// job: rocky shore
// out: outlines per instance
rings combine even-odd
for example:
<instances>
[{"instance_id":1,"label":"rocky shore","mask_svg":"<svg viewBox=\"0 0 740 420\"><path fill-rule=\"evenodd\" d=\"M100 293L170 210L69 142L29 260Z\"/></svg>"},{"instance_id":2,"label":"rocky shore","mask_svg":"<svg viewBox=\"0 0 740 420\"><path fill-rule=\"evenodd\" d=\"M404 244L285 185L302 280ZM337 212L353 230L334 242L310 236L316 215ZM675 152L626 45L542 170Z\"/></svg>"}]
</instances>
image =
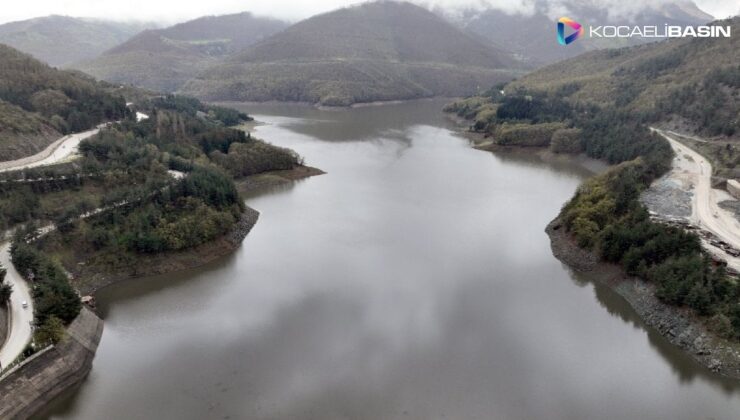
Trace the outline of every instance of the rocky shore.
<instances>
[{"instance_id":1,"label":"rocky shore","mask_svg":"<svg viewBox=\"0 0 740 420\"><path fill-rule=\"evenodd\" d=\"M596 280L613 289L631 305L647 326L656 330L671 343L681 348L702 365L713 371L728 377L740 379L740 345L721 338L709 331L701 320L686 309L664 304L655 295L655 286L637 278L630 277L618 266L602 262L597 255L579 247L565 230L558 217L547 226L546 231L551 241L551 246L554 256L576 271L594 273Z\"/></svg>"}]
</instances>

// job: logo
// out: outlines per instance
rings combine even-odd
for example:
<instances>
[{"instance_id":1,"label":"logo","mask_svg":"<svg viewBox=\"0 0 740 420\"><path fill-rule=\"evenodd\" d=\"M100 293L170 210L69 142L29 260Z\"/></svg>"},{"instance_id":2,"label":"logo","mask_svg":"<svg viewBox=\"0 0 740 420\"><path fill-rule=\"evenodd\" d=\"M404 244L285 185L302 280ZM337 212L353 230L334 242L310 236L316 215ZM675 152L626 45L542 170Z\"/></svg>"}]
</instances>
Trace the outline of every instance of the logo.
<instances>
[{"instance_id":1,"label":"logo","mask_svg":"<svg viewBox=\"0 0 740 420\"><path fill-rule=\"evenodd\" d=\"M561 45L568 45L585 34L585 30L581 24L567 17L561 17L558 21L557 25L557 29L558 41ZM575 31L575 32L570 35L566 37L565 34L565 27L566 25Z\"/></svg>"},{"instance_id":2,"label":"logo","mask_svg":"<svg viewBox=\"0 0 740 420\"><path fill-rule=\"evenodd\" d=\"M666 25L658 26L643 26L609 25L589 26L587 38L631 38L635 37L644 38L731 38L731 26L708 25L690 26ZM561 17L557 23L557 33L559 45L568 45L585 35L586 31L583 25L567 17ZM570 27L574 32L566 37L566 26Z\"/></svg>"}]
</instances>

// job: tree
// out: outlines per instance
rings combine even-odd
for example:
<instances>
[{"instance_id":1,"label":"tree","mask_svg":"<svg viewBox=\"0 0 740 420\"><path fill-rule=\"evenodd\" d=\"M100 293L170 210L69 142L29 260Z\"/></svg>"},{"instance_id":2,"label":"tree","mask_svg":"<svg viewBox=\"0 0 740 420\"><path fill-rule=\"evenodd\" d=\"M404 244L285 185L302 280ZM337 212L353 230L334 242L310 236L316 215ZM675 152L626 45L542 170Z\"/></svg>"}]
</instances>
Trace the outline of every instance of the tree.
<instances>
[{"instance_id":1,"label":"tree","mask_svg":"<svg viewBox=\"0 0 740 420\"><path fill-rule=\"evenodd\" d=\"M0 266L0 303L8 302L12 293L12 285L5 283L6 270Z\"/></svg>"},{"instance_id":2,"label":"tree","mask_svg":"<svg viewBox=\"0 0 740 420\"><path fill-rule=\"evenodd\" d=\"M57 343L63 339L65 335L65 331L64 326L61 320L55 316L50 316L44 323L37 327L34 333L34 340L38 348Z\"/></svg>"}]
</instances>

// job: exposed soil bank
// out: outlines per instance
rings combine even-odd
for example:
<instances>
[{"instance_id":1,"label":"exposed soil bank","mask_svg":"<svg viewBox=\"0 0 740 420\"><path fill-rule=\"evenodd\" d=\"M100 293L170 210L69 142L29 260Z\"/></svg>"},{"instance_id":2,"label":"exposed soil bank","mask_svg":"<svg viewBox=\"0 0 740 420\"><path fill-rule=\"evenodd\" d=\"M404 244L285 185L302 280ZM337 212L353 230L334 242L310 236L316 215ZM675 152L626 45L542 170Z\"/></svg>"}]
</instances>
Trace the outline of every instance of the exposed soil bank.
<instances>
[{"instance_id":1,"label":"exposed soil bank","mask_svg":"<svg viewBox=\"0 0 740 420\"><path fill-rule=\"evenodd\" d=\"M0 418L5 419L28 418L65 391L81 383L89 372L103 331L103 321L88 309L84 308L68 328L66 338L56 345L41 351L6 373L0 380Z\"/></svg>"},{"instance_id":2,"label":"exposed soil bank","mask_svg":"<svg viewBox=\"0 0 740 420\"><path fill-rule=\"evenodd\" d=\"M326 174L325 172L319 169L307 166L298 166L290 170L273 171L261 174L250 176L241 180L236 181L236 186L240 193L246 196L252 196L260 193L270 188L287 185L299 180L318 175Z\"/></svg>"},{"instance_id":3,"label":"exposed soil bank","mask_svg":"<svg viewBox=\"0 0 740 420\"><path fill-rule=\"evenodd\" d=\"M740 345L718 337L707 329L702 321L686 309L668 305L660 301L655 295L655 286L637 278L630 277L618 266L602 262L597 255L579 247L565 230L558 217L547 226L546 231L551 241L551 246L554 256L573 269L580 272L590 272L595 280L613 289L627 301L647 325L655 329L670 342L690 354L697 362L711 370L731 378L740 379Z\"/></svg>"}]
</instances>

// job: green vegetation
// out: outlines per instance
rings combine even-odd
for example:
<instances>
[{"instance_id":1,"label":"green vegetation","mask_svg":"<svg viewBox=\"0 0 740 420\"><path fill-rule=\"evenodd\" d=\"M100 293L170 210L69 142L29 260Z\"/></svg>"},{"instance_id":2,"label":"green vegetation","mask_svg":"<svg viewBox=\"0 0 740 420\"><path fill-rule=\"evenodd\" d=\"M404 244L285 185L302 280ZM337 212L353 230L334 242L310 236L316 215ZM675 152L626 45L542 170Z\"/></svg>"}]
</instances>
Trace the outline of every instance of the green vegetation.
<instances>
[{"instance_id":1,"label":"green vegetation","mask_svg":"<svg viewBox=\"0 0 740 420\"><path fill-rule=\"evenodd\" d=\"M641 158L621 164L604 174L591 179L581 186L575 196L564 208L561 214L564 225L581 246L598 252L605 261L620 264L628 274L640 277L655 284L657 297L668 304L690 307L700 316L714 316L707 323L715 329L719 320L733 328L722 328L720 333L728 338L740 340L740 284L726 275L723 266L715 266L710 257L703 252L697 235L678 228L652 222L647 212L637 199L641 190L647 187L654 177L653 169Z\"/></svg>"},{"instance_id":2,"label":"green vegetation","mask_svg":"<svg viewBox=\"0 0 740 420\"><path fill-rule=\"evenodd\" d=\"M228 123L238 123L251 119L244 114L223 108L207 106L194 99L170 95L146 100L136 105L136 109L149 114L150 118L137 123L132 115L80 144L79 149L83 157L75 162L2 175L0 185L0 220L6 228L38 220L55 224L58 229L33 241L31 245L17 244L22 251L27 246L51 256L78 277L88 270L103 272L129 267L143 256L166 252L182 251L216 239L233 229L242 216L244 206L232 179L274 170L292 169L302 161L294 152L264 143L239 130L226 127ZM52 313L64 322L68 321L62 314ZM180 171L176 178L169 171Z\"/></svg>"},{"instance_id":3,"label":"green vegetation","mask_svg":"<svg viewBox=\"0 0 740 420\"><path fill-rule=\"evenodd\" d=\"M7 273L6 269L0 266L0 304L6 303L10 298L12 291L12 285L6 283L5 278Z\"/></svg>"},{"instance_id":4,"label":"green vegetation","mask_svg":"<svg viewBox=\"0 0 740 420\"><path fill-rule=\"evenodd\" d=\"M471 129L492 137L495 143L503 145L548 146L556 152L583 153L616 165L610 170L585 182L563 209L560 216L563 225L581 247L594 251L605 261L618 264L628 273L655 284L657 298L668 304L688 307L705 320L710 328L727 339L740 340L740 285L736 279L728 277L723 266L715 264L702 248L698 237L695 233L651 221L647 211L639 200L640 193L670 168L673 152L667 141L649 131L646 123L661 118L657 113L648 114L637 111L633 105L639 89L625 88L624 97L602 103L574 100L585 87L581 82L570 82L548 91L526 90L519 81L505 87L507 95L501 95L498 89L490 91L486 97L471 98L449 105L446 110L474 120ZM631 77L656 78L671 75L671 69L691 61L684 53L670 53L630 68ZM728 89L737 83L737 72L723 69L708 73L708 78ZM704 84L691 98L700 98L706 88ZM711 124L702 124L703 130L711 130ZM688 112L692 109L684 105L679 111ZM728 112L738 113L736 106ZM735 148L725 147L728 154ZM696 99L701 106L703 99Z\"/></svg>"},{"instance_id":5,"label":"green vegetation","mask_svg":"<svg viewBox=\"0 0 740 420\"><path fill-rule=\"evenodd\" d=\"M42 348L48 345L55 344L61 341L66 335L63 322L58 318L52 315L42 324L35 329L33 336L33 340L37 348Z\"/></svg>"},{"instance_id":6,"label":"green vegetation","mask_svg":"<svg viewBox=\"0 0 740 420\"><path fill-rule=\"evenodd\" d=\"M60 264L26 242L28 238L27 232L23 232L14 238L11 253L15 267L23 275L33 281L34 319L37 325L42 325L53 316L66 323L71 322L79 313L81 306L79 297L68 281L67 274Z\"/></svg>"},{"instance_id":7,"label":"green vegetation","mask_svg":"<svg viewBox=\"0 0 740 420\"><path fill-rule=\"evenodd\" d=\"M513 124L505 123L496 127L494 136L497 140L497 144L508 146L543 147L549 146L554 133L566 127L561 123L518 124Z\"/></svg>"},{"instance_id":8,"label":"green vegetation","mask_svg":"<svg viewBox=\"0 0 740 420\"><path fill-rule=\"evenodd\" d=\"M81 75L54 69L18 51L4 45L0 44L0 154L6 159L16 159L39 151L63 134L81 131L91 128L101 122L123 118L127 112L124 99L120 96L111 94L107 87Z\"/></svg>"},{"instance_id":9,"label":"green vegetation","mask_svg":"<svg viewBox=\"0 0 740 420\"><path fill-rule=\"evenodd\" d=\"M309 102L329 106L346 106L355 103L419 98L437 95L456 96L478 92L480 87L511 79L515 62L508 53L470 36L428 10L409 3L393 2L371 2L312 17L300 22L209 68L187 82L181 89L183 93L210 100L263 101L273 100Z\"/></svg>"},{"instance_id":10,"label":"green vegetation","mask_svg":"<svg viewBox=\"0 0 740 420\"><path fill-rule=\"evenodd\" d=\"M740 91L740 48L738 36L727 38L709 38L678 39L632 47L586 53L570 60L548 66L527 75L507 86L506 92L520 90L558 93L573 105L595 104L601 107L613 106L628 112L644 122L670 124L683 132L691 131L704 136L719 136L735 138L740 131L740 119L738 115ZM734 34L740 31L740 17L714 22L718 25L730 25ZM572 92L562 92L567 86L578 87Z\"/></svg>"}]
</instances>

